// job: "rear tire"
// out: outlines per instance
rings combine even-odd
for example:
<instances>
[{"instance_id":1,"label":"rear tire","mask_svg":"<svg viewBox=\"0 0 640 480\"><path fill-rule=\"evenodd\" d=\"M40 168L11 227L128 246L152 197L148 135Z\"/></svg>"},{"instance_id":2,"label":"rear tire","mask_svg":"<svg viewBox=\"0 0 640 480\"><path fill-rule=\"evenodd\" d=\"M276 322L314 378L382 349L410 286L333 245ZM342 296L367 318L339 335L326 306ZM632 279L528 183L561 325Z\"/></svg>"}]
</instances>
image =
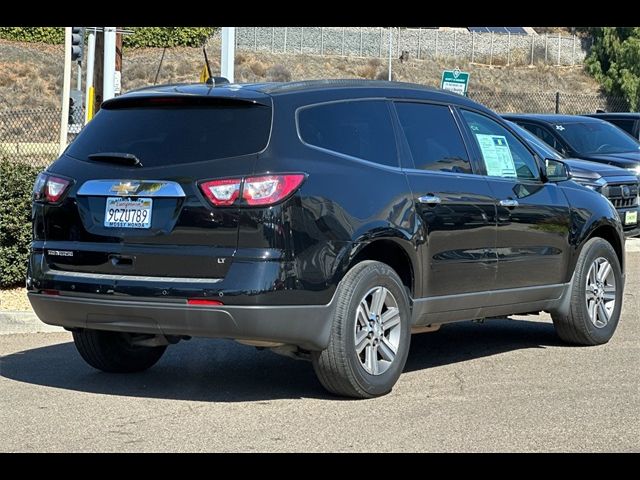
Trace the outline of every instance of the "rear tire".
<instances>
[{"instance_id":1,"label":"rear tire","mask_svg":"<svg viewBox=\"0 0 640 480\"><path fill-rule=\"evenodd\" d=\"M391 391L405 366L410 344L410 311L408 295L404 286L395 271L385 264L374 261L365 261L356 265L346 274L338 289L335 309L328 348L320 352L312 352L312 363L319 380L328 391L338 395L357 398L370 398L383 395Z\"/></svg>"},{"instance_id":2,"label":"rear tire","mask_svg":"<svg viewBox=\"0 0 640 480\"><path fill-rule=\"evenodd\" d=\"M589 240L583 248L577 262L571 286L570 308L568 314L552 313L552 319L558 336L564 341L571 344L591 346L607 343L614 334L620 317L623 294L623 280L619 260L611 244L601 238L596 237Z\"/></svg>"},{"instance_id":3,"label":"rear tire","mask_svg":"<svg viewBox=\"0 0 640 480\"><path fill-rule=\"evenodd\" d=\"M149 347L132 345L128 340L127 334L119 332L92 330L73 331L74 343L81 356L90 366L108 373L131 373L145 370L156 364L166 350L166 346Z\"/></svg>"}]
</instances>

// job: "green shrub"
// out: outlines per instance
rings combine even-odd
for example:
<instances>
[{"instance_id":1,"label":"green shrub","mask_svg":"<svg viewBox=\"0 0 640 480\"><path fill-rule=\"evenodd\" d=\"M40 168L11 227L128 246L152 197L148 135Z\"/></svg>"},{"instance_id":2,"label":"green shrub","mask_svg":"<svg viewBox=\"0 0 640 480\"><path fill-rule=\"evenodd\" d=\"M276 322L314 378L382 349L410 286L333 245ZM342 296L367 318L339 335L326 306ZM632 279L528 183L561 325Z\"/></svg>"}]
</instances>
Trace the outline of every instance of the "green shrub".
<instances>
[{"instance_id":1,"label":"green shrub","mask_svg":"<svg viewBox=\"0 0 640 480\"><path fill-rule=\"evenodd\" d=\"M125 47L133 48L150 47L172 47L176 46L197 47L201 47L205 42L219 27L141 27L139 28L131 28L134 33L124 36L123 43Z\"/></svg>"},{"instance_id":2,"label":"green shrub","mask_svg":"<svg viewBox=\"0 0 640 480\"><path fill-rule=\"evenodd\" d=\"M40 42L52 44L60 44L64 43L64 27L0 27L0 38L9 40L25 42Z\"/></svg>"},{"instance_id":3,"label":"green shrub","mask_svg":"<svg viewBox=\"0 0 640 480\"><path fill-rule=\"evenodd\" d=\"M3 187L0 193L0 287L9 287L24 283L26 276L27 263L30 247L32 226L31 213L32 188L36 177L41 168L6 160L0 160L0 181Z\"/></svg>"},{"instance_id":4,"label":"green shrub","mask_svg":"<svg viewBox=\"0 0 640 480\"><path fill-rule=\"evenodd\" d=\"M219 27L124 27L128 30L133 30L132 34L124 35L123 42L125 47L131 48L152 47L172 47L176 46L201 47L205 42ZM60 27L0 27L0 38L16 41L29 42L40 42L56 44L64 44L64 28Z\"/></svg>"}]
</instances>

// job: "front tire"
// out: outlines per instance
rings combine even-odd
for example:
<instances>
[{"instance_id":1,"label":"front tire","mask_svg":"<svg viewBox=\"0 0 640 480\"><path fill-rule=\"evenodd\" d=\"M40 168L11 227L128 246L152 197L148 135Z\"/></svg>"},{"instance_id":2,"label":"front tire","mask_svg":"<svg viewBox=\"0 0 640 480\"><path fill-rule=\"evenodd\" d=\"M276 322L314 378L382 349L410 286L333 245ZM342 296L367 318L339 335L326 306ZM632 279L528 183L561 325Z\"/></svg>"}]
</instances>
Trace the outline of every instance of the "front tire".
<instances>
[{"instance_id":1,"label":"front tire","mask_svg":"<svg viewBox=\"0 0 640 480\"><path fill-rule=\"evenodd\" d=\"M410 313L409 300L404 286L395 271L385 264L374 261L364 261L353 267L340 283L328 348L312 354L313 367L322 385L329 391L338 395L357 398L370 398L383 395L391 391L405 366L410 344Z\"/></svg>"},{"instance_id":2,"label":"front tire","mask_svg":"<svg viewBox=\"0 0 640 480\"><path fill-rule=\"evenodd\" d=\"M161 357L166 349L166 346L149 347L132 345L128 340L128 334L118 332L92 330L73 331L74 343L81 356L90 366L108 373L130 373L143 371L153 366Z\"/></svg>"},{"instance_id":3,"label":"front tire","mask_svg":"<svg viewBox=\"0 0 640 480\"><path fill-rule=\"evenodd\" d=\"M577 262L571 287L570 307L567 314L553 313L552 318L557 334L564 341L571 344L592 346L606 343L612 338L620 318L623 294L623 280L619 260L612 246L604 239L595 237L589 240L583 248Z\"/></svg>"}]
</instances>

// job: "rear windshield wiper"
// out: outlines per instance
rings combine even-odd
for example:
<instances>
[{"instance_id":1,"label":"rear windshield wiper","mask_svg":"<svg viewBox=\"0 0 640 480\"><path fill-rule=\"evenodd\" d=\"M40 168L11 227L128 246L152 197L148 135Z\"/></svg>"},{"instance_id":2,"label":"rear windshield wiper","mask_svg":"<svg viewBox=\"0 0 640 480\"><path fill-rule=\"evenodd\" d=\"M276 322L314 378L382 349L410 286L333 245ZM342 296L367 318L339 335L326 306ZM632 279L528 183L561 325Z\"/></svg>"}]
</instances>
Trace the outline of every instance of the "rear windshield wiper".
<instances>
[{"instance_id":1,"label":"rear windshield wiper","mask_svg":"<svg viewBox=\"0 0 640 480\"><path fill-rule=\"evenodd\" d=\"M101 153L96 153L88 155L88 159L95 161L111 163L114 163L139 167L143 167L143 165L139 159L133 154L128 153L112 152L105 152Z\"/></svg>"}]
</instances>

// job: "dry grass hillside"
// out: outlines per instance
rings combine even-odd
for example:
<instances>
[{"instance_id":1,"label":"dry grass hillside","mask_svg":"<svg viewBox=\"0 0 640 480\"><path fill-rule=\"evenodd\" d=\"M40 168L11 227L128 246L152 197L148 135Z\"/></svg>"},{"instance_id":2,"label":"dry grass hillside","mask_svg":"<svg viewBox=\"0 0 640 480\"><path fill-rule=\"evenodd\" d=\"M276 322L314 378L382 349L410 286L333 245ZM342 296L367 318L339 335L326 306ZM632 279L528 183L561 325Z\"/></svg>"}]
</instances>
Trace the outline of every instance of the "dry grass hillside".
<instances>
[{"instance_id":1,"label":"dry grass hillside","mask_svg":"<svg viewBox=\"0 0 640 480\"><path fill-rule=\"evenodd\" d=\"M58 106L62 79L62 64L63 48L59 46L21 43L0 40L0 110ZM387 78L386 60L300 55L244 52L238 51L236 57L236 82L299 80L319 78ZM573 93L597 94L599 90L598 84L579 67L552 67L540 65L532 67L483 66L471 64L459 64L458 67L471 72L470 89L488 92L515 91L545 92L554 91ZM203 64L202 50L195 48L171 48L166 50L163 64L158 76L158 83L196 82ZM123 90L127 90L153 84L163 49L125 50L123 62ZM439 85L442 70L454 66L451 62L412 60L404 63L394 60L393 69L394 79L430 85ZM213 72L219 72L219 45L210 45L208 50ZM75 86L75 72L72 77Z\"/></svg>"}]
</instances>

